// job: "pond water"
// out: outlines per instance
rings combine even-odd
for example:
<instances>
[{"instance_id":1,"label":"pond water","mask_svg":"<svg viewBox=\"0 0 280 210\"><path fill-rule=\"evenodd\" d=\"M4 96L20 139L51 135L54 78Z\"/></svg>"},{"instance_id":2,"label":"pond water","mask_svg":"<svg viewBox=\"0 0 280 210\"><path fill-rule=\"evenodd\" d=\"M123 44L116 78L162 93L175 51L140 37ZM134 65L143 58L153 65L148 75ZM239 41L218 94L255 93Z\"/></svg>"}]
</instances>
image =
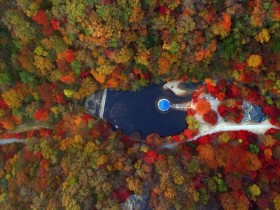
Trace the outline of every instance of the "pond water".
<instances>
[{"instance_id":1,"label":"pond water","mask_svg":"<svg viewBox=\"0 0 280 210\"><path fill-rule=\"evenodd\" d=\"M161 136L165 136L177 134L183 131L187 127L186 118L186 111L175 110L170 108L170 104L187 102L191 100L192 96L184 97L178 97L169 89L165 90L162 85L151 85L138 91L125 91L105 90L94 94L86 100L85 105L86 109L93 115L103 118L109 121L115 128L123 130L125 134L131 134L135 132L139 132L143 138L144 137L153 132L159 133Z\"/></svg>"}]
</instances>

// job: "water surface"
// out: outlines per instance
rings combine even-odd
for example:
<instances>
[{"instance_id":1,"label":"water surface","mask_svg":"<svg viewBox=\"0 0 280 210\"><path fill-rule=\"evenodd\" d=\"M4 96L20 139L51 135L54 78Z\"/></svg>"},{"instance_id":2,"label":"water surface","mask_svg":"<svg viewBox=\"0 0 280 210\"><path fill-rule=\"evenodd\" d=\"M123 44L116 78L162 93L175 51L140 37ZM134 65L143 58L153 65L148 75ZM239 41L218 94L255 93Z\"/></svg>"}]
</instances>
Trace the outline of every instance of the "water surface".
<instances>
[{"instance_id":1,"label":"water surface","mask_svg":"<svg viewBox=\"0 0 280 210\"><path fill-rule=\"evenodd\" d=\"M190 101L192 96L184 97L177 97L172 91L163 89L161 85L151 85L138 91L123 91L107 90L104 112L102 110L102 117L108 120L115 128L123 130L128 135L138 131L142 137L144 137L153 132L159 133L161 136L165 136L177 134L183 131L187 127L186 118L186 111L175 110L171 109L165 112L159 110L157 106L158 99L167 98L172 103L182 103L188 101ZM101 108L100 109L102 98L98 92L95 99L86 102L86 107L95 107L91 109L91 113L99 116Z\"/></svg>"}]
</instances>

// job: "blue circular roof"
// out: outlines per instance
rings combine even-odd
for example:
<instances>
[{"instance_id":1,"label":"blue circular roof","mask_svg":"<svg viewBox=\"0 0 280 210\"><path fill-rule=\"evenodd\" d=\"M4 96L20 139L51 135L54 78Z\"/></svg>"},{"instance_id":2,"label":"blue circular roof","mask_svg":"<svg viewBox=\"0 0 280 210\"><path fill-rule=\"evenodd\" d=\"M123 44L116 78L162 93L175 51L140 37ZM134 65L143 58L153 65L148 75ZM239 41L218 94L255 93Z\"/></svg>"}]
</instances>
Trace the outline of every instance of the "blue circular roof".
<instances>
[{"instance_id":1,"label":"blue circular roof","mask_svg":"<svg viewBox=\"0 0 280 210\"><path fill-rule=\"evenodd\" d=\"M157 104L160 111L168 111L171 106L170 102L168 101L170 100L165 99L161 99L157 102L159 103Z\"/></svg>"}]
</instances>

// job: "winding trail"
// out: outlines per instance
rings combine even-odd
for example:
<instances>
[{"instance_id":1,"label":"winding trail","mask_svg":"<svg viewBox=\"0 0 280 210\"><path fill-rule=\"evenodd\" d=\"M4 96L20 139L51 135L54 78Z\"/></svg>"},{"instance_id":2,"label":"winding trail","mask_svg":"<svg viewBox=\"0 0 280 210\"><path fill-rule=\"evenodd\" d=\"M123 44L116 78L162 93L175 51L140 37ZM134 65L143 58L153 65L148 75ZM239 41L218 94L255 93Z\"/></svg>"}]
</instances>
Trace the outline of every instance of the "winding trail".
<instances>
[{"instance_id":1,"label":"winding trail","mask_svg":"<svg viewBox=\"0 0 280 210\"><path fill-rule=\"evenodd\" d=\"M13 143L25 143L25 140L23 139L11 138L7 138L9 139L1 139L0 141L0 145L8 144Z\"/></svg>"}]
</instances>

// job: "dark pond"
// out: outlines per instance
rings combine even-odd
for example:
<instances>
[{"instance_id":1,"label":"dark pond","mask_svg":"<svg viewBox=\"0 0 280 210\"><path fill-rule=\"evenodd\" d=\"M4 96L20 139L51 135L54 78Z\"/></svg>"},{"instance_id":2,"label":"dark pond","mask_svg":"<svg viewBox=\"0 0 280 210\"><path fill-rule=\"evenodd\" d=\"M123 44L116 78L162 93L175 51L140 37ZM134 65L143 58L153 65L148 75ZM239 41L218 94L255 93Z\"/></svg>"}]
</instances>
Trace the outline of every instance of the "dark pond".
<instances>
[{"instance_id":1,"label":"dark pond","mask_svg":"<svg viewBox=\"0 0 280 210\"><path fill-rule=\"evenodd\" d=\"M178 110L170 109L167 111L160 111L158 107L158 101L161 99L168 99L173 104L186 102L191 100L191 96L185 97L177 97L172 91L168 89L167 90L163 89L163 85L151 85L138 91L123 91L105 90L94 94L86 100L85 107L91 114L108 120L115 128L123 130L128 135L138 131L142 137L144 137L153 132L159 133L161 136L165 136L177 134L184 130L187 126L186 119L186 112Z\"/></svg>"}]
</instances>

